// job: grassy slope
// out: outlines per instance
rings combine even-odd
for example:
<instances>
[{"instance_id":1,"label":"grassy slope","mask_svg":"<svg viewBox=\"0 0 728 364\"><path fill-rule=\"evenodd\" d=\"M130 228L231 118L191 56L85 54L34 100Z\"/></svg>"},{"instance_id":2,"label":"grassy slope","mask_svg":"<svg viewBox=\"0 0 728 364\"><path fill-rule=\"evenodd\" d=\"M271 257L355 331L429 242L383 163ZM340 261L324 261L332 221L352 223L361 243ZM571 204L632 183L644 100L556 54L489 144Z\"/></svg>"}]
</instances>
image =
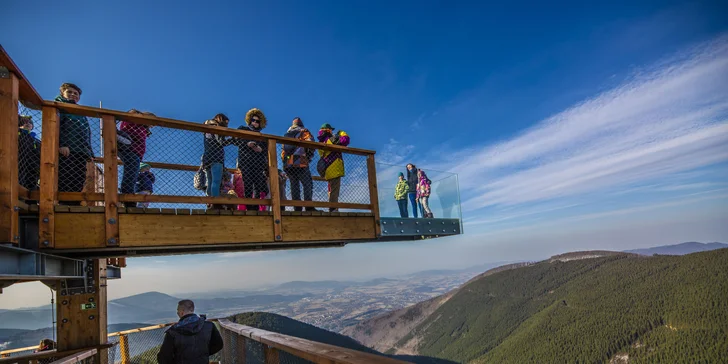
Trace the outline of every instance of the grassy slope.
<instances>
[{"instance_id":1,"label":"grassy slope","mask_svg":"<svg viewBox=\"0 0 728 364\"><path fill-rule=\"evenodd\" d=\"M543 262L524 268L503 272L471 282L421 324L410 336L402 339L400 345L415 336L419 338L419 354L459 361L524 362L605 361L618 352L629 352L631 360L696 361L719 361L718 353L728 351L728 249L678 257L639 257L624 255L564 262Z\"/></svg>"}]
</instances>

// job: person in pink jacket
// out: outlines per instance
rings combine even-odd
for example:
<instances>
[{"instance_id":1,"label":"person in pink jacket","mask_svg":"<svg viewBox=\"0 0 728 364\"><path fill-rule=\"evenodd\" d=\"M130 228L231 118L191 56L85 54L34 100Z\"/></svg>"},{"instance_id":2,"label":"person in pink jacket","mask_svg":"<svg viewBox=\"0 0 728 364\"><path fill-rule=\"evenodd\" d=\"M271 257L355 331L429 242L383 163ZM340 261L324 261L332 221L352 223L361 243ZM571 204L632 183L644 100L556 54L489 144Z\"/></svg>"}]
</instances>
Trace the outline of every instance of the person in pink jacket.
<instances>
[{"instance_id":1,"label":"person in pink jacket","mask_svg":"<svg viewBox=\"0 0 728 364\"><path fill-rule=\"evenodd\" d=\"M431 180L427 176L425 172L421 168L418 172L417 197L417 199L421 206L423 210L423 218L433 218L433 215L429 206L429 198L431 194Z\"/></svg>"},{"instance_id":2,"label":"person in pink jacket","mask_svg":"<svg viewBox=\"0 0 728 364\"><path fill-rule=\"evenodd\" d=\"M235 170L233 177L233 189L238 198L244 198L245 196L244 191L245 193L243 178L240 170ZM242 204L237 205L237 211L246 211L247 209L246 205Z\"/></svg>"}]
</instances>

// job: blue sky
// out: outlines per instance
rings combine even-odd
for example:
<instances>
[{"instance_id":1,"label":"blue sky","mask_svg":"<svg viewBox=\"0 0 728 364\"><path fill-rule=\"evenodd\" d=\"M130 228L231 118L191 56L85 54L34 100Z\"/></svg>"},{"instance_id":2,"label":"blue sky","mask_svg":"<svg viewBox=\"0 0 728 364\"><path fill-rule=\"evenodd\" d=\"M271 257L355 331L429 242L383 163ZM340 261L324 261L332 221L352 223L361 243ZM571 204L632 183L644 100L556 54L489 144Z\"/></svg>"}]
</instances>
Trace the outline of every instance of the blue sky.
<instances>
[{"instance_id":1,"label":"blue sky","mask_svg":"<svg viewBox=\"0 0 728 364\"><path fill-rule=\"evenodd\" d=\"M232 127L242 124L245 111L254 106L264 110L270 121L267 133L282 134L293 116L301 116L311 128L327 121L352 135L352 146L378 150L378 161L399 165L411 161L430 169L459 174L466 236L411 244L370 244L327 250L134 259L111 294L117 296L150 289L185 292L170 266L194 263L204 267L226 262L230 275L274 277L267 281L243 280L240 287L302 278L359 277L437 268L453 268L501 260L537 259L560 252L583 249L624 249L694 240L728 240L728 120L728 11L723 1L688 2L674 1L474 4L439 1L366 2L362 1L175 2L174 6L138 1L115 2L81 1L51 2L11 0L0 15L0 41L45 99L54 98L59 84L69 80L83 87L82 103L123 110L133 107L184 120L203 121L218 112L229 114ZM139 284L151 273L161 275L157 283ZM8 295L0 295L0 307L11 306Z\"/></svg>"}]
</instances>

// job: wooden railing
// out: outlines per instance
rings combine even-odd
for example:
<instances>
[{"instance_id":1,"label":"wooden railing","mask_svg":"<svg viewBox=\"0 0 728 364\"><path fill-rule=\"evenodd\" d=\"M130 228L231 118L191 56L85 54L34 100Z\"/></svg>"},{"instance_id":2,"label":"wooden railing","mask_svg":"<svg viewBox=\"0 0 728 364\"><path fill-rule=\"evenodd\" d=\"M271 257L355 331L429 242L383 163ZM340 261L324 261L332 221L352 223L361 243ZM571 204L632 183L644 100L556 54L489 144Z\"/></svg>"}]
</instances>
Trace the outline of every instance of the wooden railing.
<instances>
[{"instance_id":1,"label":"wooden railing","mask_svg":"<svg viewBox=\"0 0 728 364\"><path fill-rule=\"evenodd\" d=\"M226 319L220 319L219 322L225 344L223 349L222 358L222 363L241 364L246 363L246 341L251 340L262 344L264 363L269 364L280 364L280 352L284 352L294 356L314 363L341 364L388 363L405 363L405 362L387 357L322 343L272 332L234 323ZM236 338L234 344L231 339L232 335Z\"/></svg>"},{"instance_id":2,"label":"wooden railing","mask_svg":"<svg viewBox=\"0 0 728 364\"><path fill-rule=\"evenodd\" d=\"M104 202L106 219L106 240L110 246L116 245L119 240L118 224L112 223L118 220L118 207L121 202L144 202L218 204L234 205L241 204L271 206L274 222L274 236L281 241L281 206L357 209L370 211L378 220L378 205L374 151L310 142L246 131L139 114L55 102L45 101L43 109L43 126L41 163L41 186L37 197L40 203L40 242L44 248L53 247L54 211L58 201L69 201ZM139 124L191 131L212 133L230 137L268 142L268 150L270 199L256 199L225 196L212 197L207 196L152 195L118 194L118 168L119 162L117 154L116 119ZM278 165L277 144L300 146L319 150L334 151L366 157L369 193L369 203L339 203L312 201L286 200L281 199L281 193L278 189ZM102 133L104 142L103 168L104 174L104 193L88 192L58 192L58 181L59 111L66 113L90 117L100 117L103 121ZM195 166L166 163L155 163L158 167L176 170L192 170ZM32 192L30 198L37 196Z\"/></svg>"},{"instance_id":3,"label":"wooden railing","mask_svg":"<svg viewBox=\"0 0 728 364\"><path fill-rule=\"evenodd\" d=\"M0 355L0 364L37 364L41 362L47 363L54 359L56 360L50 363L65 364L77 363L95 356L101 349L108 349L117 344L106 344L96 347L72 350L59 352L55 349L34 353L13 357L9 356L12 354L35 349L36 347L23 348L3 351Z\"/></svg>"},{"instance_id":4,"label":"wooden railing","mask_svg":"<svg viewBox=\"0 0 728 364\"><path fill-rule=\"evenodd\" d=\"M279 364L280 351L316 363L339 364L388 363L392 364L405 362L382 356L313 341L234 323L226 319L207 319L218 323L225 345L219 355L223 364L244 364L246 357L246 343L250 341L257 342L262 348L266 364ZM18 348L0 352L0 364L9 363L32 363L41 359L64 357L75 357L100 348L91 348L58 353L54 350L38 353L34 353L11 358L11 354L19 353L33 350L37 347ZM133 334L163 329L174 323L167 323L111 333L107 337L119 337L119 343L105 345L104 348L118 344L120 364L128 364L132 362L131 348L135 345Z\"/></svg>"}]
</instances>

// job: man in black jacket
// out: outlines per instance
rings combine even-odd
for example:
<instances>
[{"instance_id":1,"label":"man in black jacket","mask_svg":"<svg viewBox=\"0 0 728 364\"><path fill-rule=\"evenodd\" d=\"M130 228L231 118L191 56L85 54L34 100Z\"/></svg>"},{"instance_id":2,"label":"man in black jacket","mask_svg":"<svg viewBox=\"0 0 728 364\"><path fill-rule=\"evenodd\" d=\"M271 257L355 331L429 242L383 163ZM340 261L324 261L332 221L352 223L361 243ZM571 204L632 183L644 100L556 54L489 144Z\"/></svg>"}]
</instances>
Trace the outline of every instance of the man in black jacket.
<instances>
[{"instance_id":1,"label":"man in black jacket","mask_svg":"<svg viewBox=\"0 0 728 364\"><path fill-rule=\"evenodd\" d=\"M223 347L223 341L221 336L215 325L211 322L207 321L205 315L198 315L194 313L194 303L190 300L183 300L178 303L177 313L180 318L179 322L173 325L166 331L163 343L157 356L158 363L163 364L209 364L209 356L219 352Z\"/></svg>"},{"instance_id":2,"label":"man in black jacket","mask_svg":"<svg viewBox=\"0 0 728 364\"><path fill-rule=\"evenodd\" d=\"M414 164L411 163L406 165L407 171L408 195L413 211L413 217L416 218L418 217L418 208L419 204L416 198L417 194L418 174L418 170ZM423 215L424 218L424 212Z\"/></svg>"}]
</instances>

